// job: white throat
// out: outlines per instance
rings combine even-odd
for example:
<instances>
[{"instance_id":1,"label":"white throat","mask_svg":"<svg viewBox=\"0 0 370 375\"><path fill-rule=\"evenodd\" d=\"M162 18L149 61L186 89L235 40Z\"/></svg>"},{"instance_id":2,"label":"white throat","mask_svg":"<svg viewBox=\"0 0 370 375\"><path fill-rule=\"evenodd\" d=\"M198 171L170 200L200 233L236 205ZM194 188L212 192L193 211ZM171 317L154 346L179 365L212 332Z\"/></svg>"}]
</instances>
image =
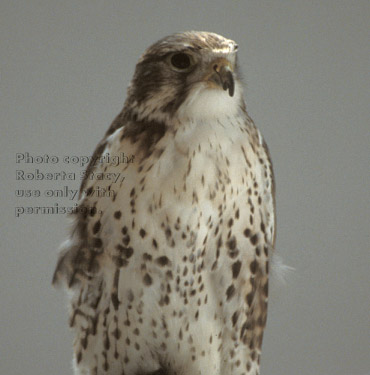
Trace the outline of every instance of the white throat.
<instances>
[{"instance_id":1,"label":"white throat","mask_svg":"<svg viewBox=\"0 0 370 375\"><path fill-rule=\"evenodd\" d=\"M235 91L232 97L227 93L229 92L221 89L205 88L203 83L196 86L189 94L187 98L178 110L177 115L180 120L189 119L195 121L200 120L202 121L210 119L220 119L231 116L235 117L240 109L240 98L242 93L242 89L239 83L235 81Z\"/></svg>"}]
</instances>

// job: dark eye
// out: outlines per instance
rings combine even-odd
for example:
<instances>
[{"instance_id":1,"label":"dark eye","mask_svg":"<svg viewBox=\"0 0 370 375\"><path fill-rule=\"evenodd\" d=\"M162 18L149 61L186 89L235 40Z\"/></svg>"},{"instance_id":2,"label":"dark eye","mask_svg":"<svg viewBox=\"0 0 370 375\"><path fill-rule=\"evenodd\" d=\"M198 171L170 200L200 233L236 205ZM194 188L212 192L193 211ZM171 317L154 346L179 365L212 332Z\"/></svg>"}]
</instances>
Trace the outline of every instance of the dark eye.
<instances>
[{"instance_id":1,"label":"dark eye","mask_svg":"<svg viewBox=\"0 0 370 375\"><path fill-rule=\"evenodd\" d=\"M180 70L187 70L191 65L192 61L189 55L185 53L176 53L171 56L170 61L173 67Z\"/></svg>"}]
</instances>

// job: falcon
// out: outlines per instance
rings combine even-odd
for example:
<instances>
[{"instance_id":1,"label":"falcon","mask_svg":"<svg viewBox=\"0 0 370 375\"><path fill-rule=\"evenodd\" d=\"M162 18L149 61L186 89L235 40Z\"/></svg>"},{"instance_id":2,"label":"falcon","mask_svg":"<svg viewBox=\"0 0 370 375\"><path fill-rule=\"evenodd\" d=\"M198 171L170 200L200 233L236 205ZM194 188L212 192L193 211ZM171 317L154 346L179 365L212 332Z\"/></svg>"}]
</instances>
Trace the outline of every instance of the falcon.
<instances>
[{"instance_id":1,"label":"falcon","mask_svg":"<svg viewBox=\"0 0 370 375\"><path fill-rule=\"evenodd\" d=\"M73 221L71 235L63 245L53 279L55 285L64 285L69 292L70 324L75 334L73 362L75 374L152 375L259 375L262 342L267 313L269 262L274 249L275 227L273 170L267 147L259 131L247 114L237 61L237 43L214 33L191 31L168 36L149 47L140 59L129 87L123 110L116 118L95 150L82 182L78 207L72 215ZM116 179L90 178L102 173L121 177ZM121 162L111 162L116 156Z\"/></svg>"}]
</instances>

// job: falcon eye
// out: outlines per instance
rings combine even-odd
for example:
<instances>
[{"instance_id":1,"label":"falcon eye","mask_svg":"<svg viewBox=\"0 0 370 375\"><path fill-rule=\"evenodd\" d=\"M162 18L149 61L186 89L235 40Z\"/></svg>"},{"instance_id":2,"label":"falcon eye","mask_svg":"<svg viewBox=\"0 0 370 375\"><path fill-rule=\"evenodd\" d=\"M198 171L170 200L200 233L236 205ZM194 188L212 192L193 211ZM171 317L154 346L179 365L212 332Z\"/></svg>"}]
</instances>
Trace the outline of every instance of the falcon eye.
<instances>
[{"instance_id":1,"label":"falcon eye","mask_svg":"<svg viewBox=\"0 0 370 375\"><path fill-rule=\"evenodd\" d=\"M191 58L188 54L184 53L176 53L171 56L170 61L173 67L177 69L182 71L187 70L191 67L192 63L192 59Z\"/></svg>"}]
</instances>

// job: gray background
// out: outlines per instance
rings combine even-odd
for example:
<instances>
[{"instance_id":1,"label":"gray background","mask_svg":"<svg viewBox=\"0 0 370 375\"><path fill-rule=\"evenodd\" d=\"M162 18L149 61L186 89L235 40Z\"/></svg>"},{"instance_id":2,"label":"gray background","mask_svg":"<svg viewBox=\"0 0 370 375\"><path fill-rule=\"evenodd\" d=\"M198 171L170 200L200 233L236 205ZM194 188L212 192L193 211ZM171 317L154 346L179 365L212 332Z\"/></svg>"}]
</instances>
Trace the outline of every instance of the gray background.
<instances>
[{"instance_id":1,"label":"gray background","mask_svg":"<svg viewBox=\"0 0 370 375\"><path fill-rule=\"evenodd\" d=\"M244 73L247 108L269 144L276 172L278 225L277 250L287 264L296 269L288 275L285 287L273 286L262 360L262 375L362 375L370 372L369 347L369 140L369 30L370 2L357 0L309 1L305 0L245 1L38 1L0 1L1 87L1 275L0 374L56 375L70 374L72 336L67 326L67 313L64 293L53 290L50 283L57 256L57 248L67 234L67 221L64 215L24 215L15 219L14 206L74 205L68 198L15 198L14 189L78 188L79 181L15 181L15 169L80 172L78 167L62 165L15 164L15 154L27 152L34 155L90 155L111 121L121 109L126 89L140 54L154 41L172 32L193 29L213 31L237 41L240 47L239 59Z\"/></svg>"}]
</instances>

